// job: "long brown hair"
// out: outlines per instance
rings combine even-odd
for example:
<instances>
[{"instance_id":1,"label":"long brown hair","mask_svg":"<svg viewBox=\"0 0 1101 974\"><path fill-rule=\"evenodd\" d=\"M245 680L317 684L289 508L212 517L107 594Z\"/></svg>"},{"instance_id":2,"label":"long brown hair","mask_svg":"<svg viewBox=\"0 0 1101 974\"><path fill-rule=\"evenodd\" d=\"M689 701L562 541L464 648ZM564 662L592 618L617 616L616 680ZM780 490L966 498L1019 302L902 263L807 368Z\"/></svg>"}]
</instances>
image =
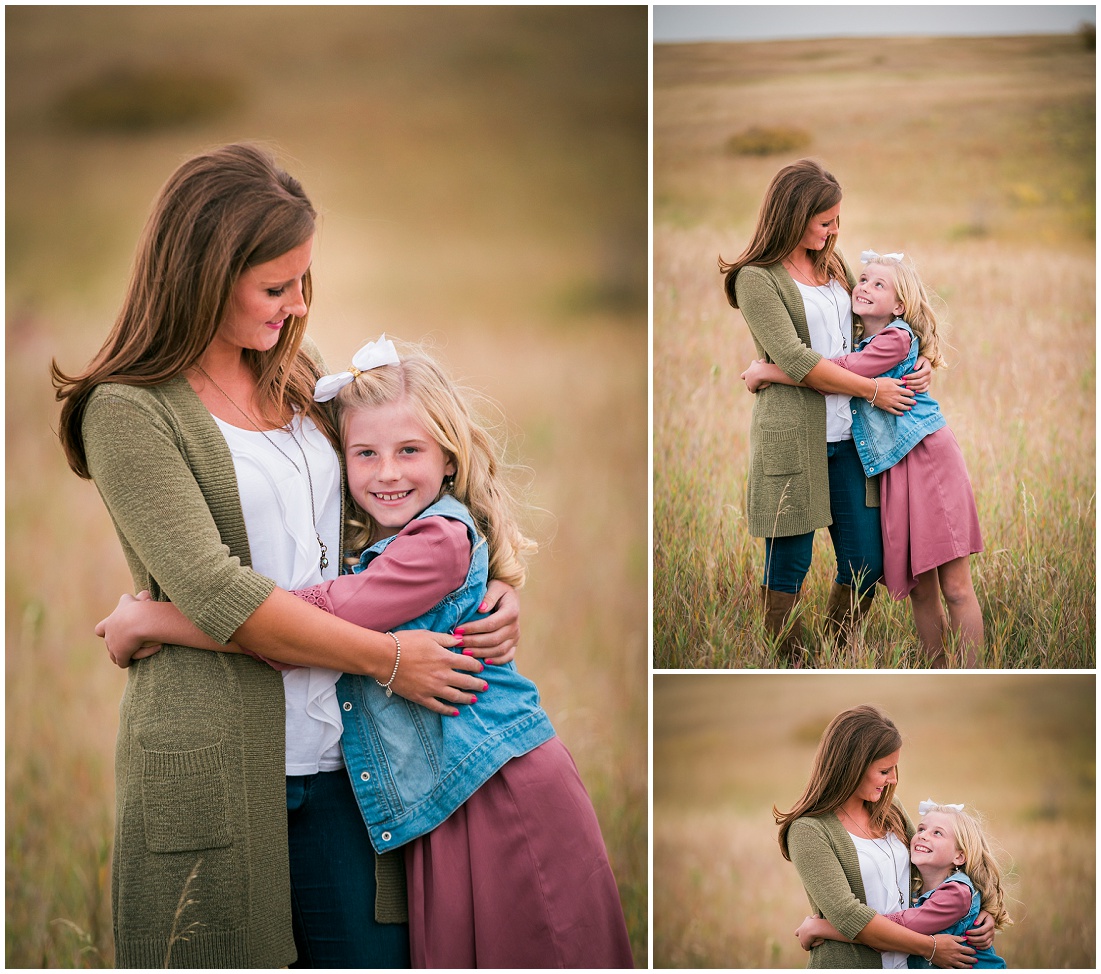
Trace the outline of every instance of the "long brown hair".
<instances>
[{"instance_id":1,"label":"long brown hair","mask_svg":"<svg viewBox=\"0 0 1101 974\"><path fill-rule=\"evenodd\" d=\"M763 200L752 239L744 251L734 262L726 263L720 255L718 261L719 271L725 275L725 290L729 303L736 308L735 280L739 270L746 265L769 266L780 262L797 248L812 218L836 206L842 199L841 187L834 176L813 160L803 159L784 167L773 178ZM840 256L835 254L835 235L831 234L822 250L813 253L814 274L834 277L848 289L847 276Z\"/></svg>"},{"instance_id":2,"label":"long brown hair","mask_svg":"<svg viewBox=\"0 0 1101 974\"><path fill-rule=\"evenodd\" d=\"M128 290L116 321L104 344L83 372L69 376L52 360L51 377L62 406L58 433L70 466L80 477L89 478L81 426L85 404L94 387L107 381L147 387L163 383L194 366L213 339L223 319L236 281L247 267L268 262L305 243L315 232L317 214L299 182L277 166L270 152L252 144L230 144L199 155L182 164L163 186L140 240ZM290 318L270 352L245 351L245 360L257 378L257 403L265 415L284 416L289 406L310 412L316 369L301 347L309 311L305 316ZM302 285L307 309L313 294L308 270Z\"/></svg>"},{"instance_id":3,"label":"long brown hair","mask_svg":"<svg viewBox=\"0 0 1101 974\"><path fill-rule=\"evenodd\" d=\"M814 760L810 779L801 797L789 812L781 812L773 808L776 824L780 826L779 843L784 857L789 859L787 836L791 823L801 817L823 815L834 811L853 795L871 764L901 749L902 737L894 723L873 705L861 705L838 714L829 724L821 737ZM902 812L893 803L895 784L887 786L876 803L867 803L872 829L893 831L905 841L905 822Z\"/></svg>"},{"instance_id":4,"label":"long brown hair","mask_svg":"<svg viewBox=\"0 0 1101 974\"><path fill-rule=\"evenodd\" d=\"M525 557L536 550L536 543L524 535L517 521L521 506L509 476L511 468L505 463L501 447L488 427L474 412L482 398L453 382L436 361L420 349L401 347L400 363L377 367L361 372L336 395L342 435L349 415L358 410L406 400L425 428L457 469L448 489L467 507L489 546L489 576L520 588L526 577ZM374 521L352 500L345 546L356 553L377 540Z\"/></svg>"}]
</instances>

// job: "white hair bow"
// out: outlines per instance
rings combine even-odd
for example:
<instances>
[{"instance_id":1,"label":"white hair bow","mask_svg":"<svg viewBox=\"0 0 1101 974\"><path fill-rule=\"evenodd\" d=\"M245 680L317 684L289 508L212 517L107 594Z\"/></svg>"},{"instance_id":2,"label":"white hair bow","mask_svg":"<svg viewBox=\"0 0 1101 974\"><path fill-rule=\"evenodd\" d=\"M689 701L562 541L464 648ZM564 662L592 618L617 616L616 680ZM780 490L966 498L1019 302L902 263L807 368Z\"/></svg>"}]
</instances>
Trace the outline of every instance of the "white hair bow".
<instances>
[{"instance_id":1,"label":"white hair bow","mask_svg":"<svg viewBox=\"0 0 1101 974\"><path fill-rule=\"evenodd\" d=\"M938 807L949 808L959 812L964 810L964 804L958 804L940 803L936 802L931 799L927 799L919 803L918 808L919 814L924 815Z\"/></svg>"},{"instance_id":2,"label":"white hair bow","mask_svg":"<svg viewBox=\"0 0 1101 974\"><path fill-rule=\"evenodd\" d=\"M866 250L861 252L861 262L865 264L881 258L902 260L906 254L902 253L892 253L880 255L871 250Z\"/></svg>"},{"instance_id":3,"label":"white hair bow","mask_svg":"<svg viewBox=\"0 0 1101 974\"><path fill-rule=\"evenodd\" d=\"M316 402L326 402L334 398L341 389L353 381L361 373L380 366L401 363L392 341L387 339L384 333L377 342L368 342L352 357L352 370L321 377L316 383L313 397Z\"/></svg>"}]
</instances>

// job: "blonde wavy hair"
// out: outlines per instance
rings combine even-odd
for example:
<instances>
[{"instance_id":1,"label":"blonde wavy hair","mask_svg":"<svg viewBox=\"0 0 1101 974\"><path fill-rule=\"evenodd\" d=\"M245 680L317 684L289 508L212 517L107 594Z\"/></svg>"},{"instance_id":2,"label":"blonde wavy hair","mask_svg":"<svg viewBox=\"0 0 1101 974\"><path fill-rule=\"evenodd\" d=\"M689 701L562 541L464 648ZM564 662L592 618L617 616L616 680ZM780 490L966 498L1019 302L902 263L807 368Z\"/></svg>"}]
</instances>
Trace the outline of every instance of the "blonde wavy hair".
<instances>
[{"instance_id":1,"label":"blonde wavy hair","mask_svg":"<svg viewBox=\"0 0 1101 974\"><path fill-rule=\"evenodd\" d=\"M979 816L945 805L937 805L926 810L925 814L936 812L947 816L951 819L956 847L965 856L965 863L959 868L970 878L981 898L981 908L991 915L996 928L1000 930L1013 923L1005 905L1005 894L1002 888L1002 869L989 841Z\"/></svg>"},{"instance_id":2,"label":"blonde wavy hair","mask_svg":"<svg viewBox=\"0 0 1101 974\"><path fill-rule=\"evenodd\" d=\"M334 400L339 410L342 436L346 417L353 411L407 400L422 425L457 468L452 481L445 486L468 509L489 547L489 576L520 588L526 577L525 559L537 549L537 544L522 533L518 518L522 505L512 484L514 469L504 461L502 445L475 414L476 405L485 405L485 398L455 384L429 355L414 346L395 342L401 359L400 364L381 366L362 372L339 392ZM377 524L353 500L347 519L347 547L358 552L377 540Z\"/></svg>"},{"instance_id":3,"label":"blonde wavy hair","mask_svg":"<svg viewBox=\"0 0 1101 974\"><path fill-rule=\"evenodd\" d=\"M919 354L923 355L934 369L946 366L937 330L938 318L932 306L932 294L923 283L912 264L906 260L890 256L877 256L866 262L889 268L894 281L896 294L904 309L901 316L910 326L919 342Z\"/></svg>"}]
</instances>

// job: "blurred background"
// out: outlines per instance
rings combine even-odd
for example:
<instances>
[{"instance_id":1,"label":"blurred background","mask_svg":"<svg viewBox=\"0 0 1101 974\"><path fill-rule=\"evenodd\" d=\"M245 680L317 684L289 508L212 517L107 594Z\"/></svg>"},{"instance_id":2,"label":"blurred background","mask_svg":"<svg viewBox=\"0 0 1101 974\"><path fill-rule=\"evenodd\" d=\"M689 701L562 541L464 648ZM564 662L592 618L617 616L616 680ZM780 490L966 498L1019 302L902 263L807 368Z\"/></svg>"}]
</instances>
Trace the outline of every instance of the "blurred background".
<instances>
[{"instance_id":1,"label":"blurred background","mask_svg":"<svg viewBox=\"0 0 1101 974\"><path fill-rule=\"evenodd\" d=\"M922 799L965 804L982 815L1002 862L1012 925L996 935L995 948L1011 968L1093 968L1095 964L1095 676L1070 674L743 673L655 675L653 700L653 881L654 967L803 968L808 962L793 933L811 908L794 866L781 857L772 809L791 810L808 781L817 744L828 722L842 710L872 703L892 718L904 738L896 794L913 820Z\"/></svg>"},{"instance_id":2,"label":"blurred background","mask_svg":"<svg viewBox=\"0 0 1101 974\"><path fill-rule=\"evenodd\" d=\"M759 606L764 544L747 533L744 504L752 398L739 376L757 354L744 319L727 302L716 260L734 261L748 244L765 191L776 171L799 158L815 158L836 176L844 190L838 247L853 267L863 249L905 253L938 297L939 334L950 346L931 390L959 442L974 486L986 550L970 562L986 628L985 666L995 668L1094 667L1096 642L1095 193L1096 62L1093 6L734 6L655 7L654 65L653 200L654 654L656 667L777 666L763 636ZM916 666L919 660L911 609L880 594L859 642L848 654L817 646L819 664L835 668ZM820 531L804 592L805 620L817 633L836 564L827 531Z\"/></svg>"},{"instance_id":3,"label":"blurred background","mask_svg":"<svg viewBox=\"0 0 1101 974\"><path fill-rule=\"evenodd\" d=\"M105 338L124 292L135 245L158 188L182 160L215 143L263 140L301 181L322 215L313 266L315 294L309 329L331 366L342 369L361 343L380 334L429 342L453 374L497 402L512 434L512 456L532 469L530 500L545 512L530 525L542 544L524 591L520 668L534 680L593 797L620 887L637 964L647 964L647 103L648 28L646 7L7 7L6 444L7 451L6 728L6 954L8 967L111 966L108 876L113 808L112 754L124 674L112 667L92 627L131 585L116 538L93 485L70 474L55 438L57 410L47 372L51 357L70 373L83 367Z\"/></svg>"}]
</instances>

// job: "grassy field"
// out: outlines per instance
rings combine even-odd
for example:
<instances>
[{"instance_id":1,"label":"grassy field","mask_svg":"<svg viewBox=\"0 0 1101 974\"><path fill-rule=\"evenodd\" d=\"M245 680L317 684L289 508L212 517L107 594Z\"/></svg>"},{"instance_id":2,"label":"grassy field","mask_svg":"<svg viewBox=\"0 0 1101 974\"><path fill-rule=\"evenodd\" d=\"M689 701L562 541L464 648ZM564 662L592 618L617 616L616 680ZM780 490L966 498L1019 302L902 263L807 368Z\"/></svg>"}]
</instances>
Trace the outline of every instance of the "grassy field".
<instances>
[{"instance_id":1,"label":"grassy field","mask_svg":"<svg viewBox=\"0 0 1101 974\"><path fill-rule=\"evenodd\" d=\"M762 628L759 600L764 544L748 535L744 510L751 398L738 376L756 353L744 320L725 301L715 259L737 257L749 239L763 193L775 171L797 157L815 157L836 175L845 191L839 247L854 262L862 249L906 252L943 302L950 367L935 374L933 390L963 450L975 490L986 550L970 562L986 628L985 667L1094 667L1095 658L1095 445L1094 54L1076 37L1013 38L846 40L656 46L654 61L654 511L654 664L661 668L779 665ZM882 594L853 647L835 650L819 643L833 548L822 530L803 596L820 667L914 667L919 656L910 608ZM765 156L733 155L727 143L752 128L782 125L803 138L802 148Z\"/></svg>"},{"instance_id":2,"label":"grassy field","mask_svg":"<svg viewBox=\"0 0 1101 974\"><path fill-rule=\"evenodd\" d=\"M913 819L923 798L962 803L981 814L1004 867L1012 925L996 935L995 949L1011 968L1094 968L1095 958L1095 676L1042 674L743 673L655 675L653 694L654 967L802 968L808 960L792 933L810 909L794 866L781 857L771 808L791 809L805 785L819 736L831 718L842 710L865 702L879 706L893 719L904 737L897 794Z\"/></svg>"},{"instance_id":3,"label":"grassy field","mask_svg":"<svg viewBox=\"0 0 1101 974\"><path fill-rule=\"evenodd\" d=\"M647 24L645 8L137 7L8 8L7 228L6 957L8 967L110 966L112 959L109 889L113 744L124 675L112 667L91 628L132 584L96 489L69 473L53 434L57 411L47 375L51 356L74 371L97 350L119 305L136 239L158 187L183 158L212 144L248 138L272 142L321 210L310 332L336 367L367 337L428 338L455 374L499 403L513 433L514 456L532 468L531 501L546 512L532 526L543 544L524 592L520 667L538 683L551 718L574 755L594 800L619 883L637 964L647 965L647 327ZM146 79L155 124L176 105L155 82L166 65L209 113L177 127L104 128L111 71Z\"/></svg>"}]
</instances>

